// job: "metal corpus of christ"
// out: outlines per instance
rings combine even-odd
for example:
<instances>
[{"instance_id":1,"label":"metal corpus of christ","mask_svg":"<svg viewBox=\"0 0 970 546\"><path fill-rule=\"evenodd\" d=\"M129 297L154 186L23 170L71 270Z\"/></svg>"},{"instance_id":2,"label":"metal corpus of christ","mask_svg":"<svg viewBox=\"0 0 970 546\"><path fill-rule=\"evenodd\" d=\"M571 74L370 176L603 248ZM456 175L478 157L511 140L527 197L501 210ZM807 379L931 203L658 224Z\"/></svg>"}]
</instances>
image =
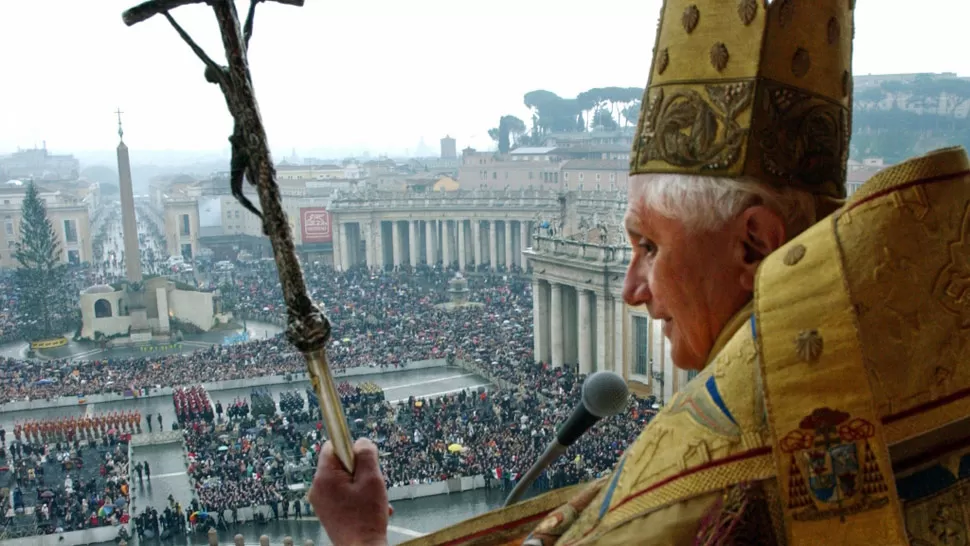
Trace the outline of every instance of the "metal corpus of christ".
<instances>
[{"instance_id":1,"label":"metal corpus of christ","mask_svg":"<svg viewBox=\"0 0 970 546\"><path fill-rule=\"evenodd\" d=\"M232 193L242 205L261 218L264 232L271 242L288 313L287 338L306 358L310 379L318 397L324 422L338 458L349 472L355 471L351 437L325 352L331 333L330 323L320 308L315 305L308 296L302 270L297 259L291 230L284 213L276 175L253 87L247 55L256 7L261 0L251 0L245 22L241 25L233 0L150 0L133 7L123 13L124 24L131 26L157 15L164 16L182 39L204 64L206 80L219 86L234 121L234 130L230 137L231 151L230 179ZM208 56L176 21L169 11L188 4L207 4L212 8L218 21L228 66L219 65ZM261 212L243 194L243 180L247 180L257 188ZM302 6L305 0L271 0L283 4Z\"/></svg>"}]
</instances>

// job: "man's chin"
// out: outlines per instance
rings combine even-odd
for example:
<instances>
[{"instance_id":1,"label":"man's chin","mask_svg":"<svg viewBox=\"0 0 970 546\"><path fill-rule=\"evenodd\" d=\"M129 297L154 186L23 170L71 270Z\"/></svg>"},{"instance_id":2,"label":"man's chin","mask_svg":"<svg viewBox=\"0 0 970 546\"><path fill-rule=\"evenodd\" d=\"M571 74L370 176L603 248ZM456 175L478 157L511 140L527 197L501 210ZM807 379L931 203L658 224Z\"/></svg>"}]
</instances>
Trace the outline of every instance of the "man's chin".
<instances>
[{"instance_id":1,"label":"man's chin","mask_svg":"<svg viewBox=\"0 0 970 546\"><path fill-rule=\"evenodd\" d=\"M671 360L675 368L687 371L699 371L704 369L705 359L699 357L691 351L687 350L678 343L668 338L668 341L672 347L670 353Z\"/></svg>"}]
</instances>

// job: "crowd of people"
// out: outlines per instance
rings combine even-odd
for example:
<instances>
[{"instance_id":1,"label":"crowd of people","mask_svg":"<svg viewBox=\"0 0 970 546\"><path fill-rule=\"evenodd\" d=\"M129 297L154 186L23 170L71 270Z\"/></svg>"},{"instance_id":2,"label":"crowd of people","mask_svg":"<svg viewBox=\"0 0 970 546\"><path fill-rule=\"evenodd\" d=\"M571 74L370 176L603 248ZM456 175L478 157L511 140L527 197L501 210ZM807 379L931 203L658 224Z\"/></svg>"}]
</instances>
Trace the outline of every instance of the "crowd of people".
<instances>
[{"instance_id":1,"label":"crowd of people","mask_svg":"<svg viewBox=\"0 0 970 546\"><path fill-rule=\"evenodd\" d=\"M14 516L5 519L8 532L35 528L39 533L49 534L126 523L129 517L128 443L114 434L106 434L100 439L34 443L28 440L11 442L9 446L0 446L0 457L3 465L0 469L0 486L10 491L11 507L7 497L3 499L4 510L11 508Z\"/></svg>"},{"instance_id":2,"label":"crowd of people","mask_svg":"<svg viewBox=\"0 0 970 546\"><path fill-rule=\"evenodd\" d=\"M275 513L280 510L289 511L290 503L298 500L288 489L287 468L293 469L291 461L305 455L313 440L320 437L320 426L310 422L299 424L273 412L269 416L242 411L243 405L234 403L232 407L236 408L224 423L201 419L185 423L185 443L189 459L188 474L194 485L197 500L202 510L220 520L238 520L238 509L249 506L268 505ZM258 397L263 393L253 392Z\"/></svg>"},{"instance_id":3,"label":"crowd of people","mask_svg":"<svg viewBox=\"0 0 970 546\"><path fill-rule=\"evenodd\" d=\"M415 359L444 358L471 363L484 375L515 386L513 390L468 391L426 400L410 400L398 406L388 403L377 385L344 383L338 386L355 436L368 436L379 445L389 487L478 474L507 485L532 464L578 400L583 378L566 369L554 369L533 360L531 280L514 275L484 274L469 277L470 299L479 306L446 310L438 305L448 300L446 288L454 273L420 267L413 271L375 272L359 269L340 274L311 264L305 273L315 301L324 302L334 328L330 353L335 370L364 366L402 366ZM323 437L312 392L306 391L307 405L296 391L282 398L285 408L259 390L252 398L213 403L200 386L175 390L174 403L192 458L190 471L200 503L211 512L227 511L254 504L289 504L285 486L300 468L312 468ZM303 372L305 361L281 338L208 348L191 354L80 362L0 362L0 401L192 384L200 377L219 380ZM556 487L588 479L609 468L654 413L653 400L633 399L628 414L601 422L538 482L539 487ZM259 262L231 272L221 289L226 307L252 319L282 321L285 311L272 264ZM39 386L37 379L50 376L59 379Z\"/></svg>"},{"instance_id":4,"label":"crowd of people","mask_svg":"<svg viewBox=\"0 0 970 546\"><path fill-rule=\"evenodd\" d=\"M410 361L444 357L449 350L468 341L465 325L481 318L481 310L449 312L436 306L448 300L447 283L454 273L421 267L413 272L373 272L359 268L338 275L324 266L307 265L306 275L314 301L324 302L333 326L332 342L328 352L335 373L354 367L400 367ZM84 361L61 359L42 361L0 358L0 402L109 393L123 394L161 387L194 384L200 376L222 381L305 372L305 359L280 335L270 339L208 348L187 354L169 354L130 358L109 358ZM255 262L250 269L237 269L222 287L224 307L243 317L283 322L285 313L273 263ZM472 282L472 301L484 302L513 293L527 302L531 283L517 278L492 275ZM518 335L531 337L531 311L518 304L513 312ZM508 324L489 322L487 328L503 334ZM503 311L501 301L494 302L490 320ZM520 340L531 348L531 341Z\"/></svg>"}]
</instances>

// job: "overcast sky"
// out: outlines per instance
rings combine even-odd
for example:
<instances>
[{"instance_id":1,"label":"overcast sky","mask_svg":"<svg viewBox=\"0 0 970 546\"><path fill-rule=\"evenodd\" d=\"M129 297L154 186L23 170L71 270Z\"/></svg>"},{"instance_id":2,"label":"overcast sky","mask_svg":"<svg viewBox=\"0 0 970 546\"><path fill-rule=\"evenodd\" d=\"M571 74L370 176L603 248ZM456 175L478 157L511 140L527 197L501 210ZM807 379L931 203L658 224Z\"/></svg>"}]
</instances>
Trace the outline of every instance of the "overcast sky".
<instances>
[{"instance_id":1,"label":"overcast sky","mask_svg":"<svg viewBox=\"0 0 970 546\"><path fill-rule=\"evenodd\" d=\"M487 130L505 113L528 116L521 99L526 91L543 88L567 97L594 86L645 86L661 0L597 0L593 2L540 0L308 0L302 9L267 2L259 6L250 56L258 98L274 150L362 152L381 153L414 150L422 137L435 150L440 137L451 133L461 146L488 146ZM135 0L0 0L0 48L3 74L0 97L0 154L46 141L50 150L67 153L114 148L117 141L114 109L124 110L126 143L135 150L223 150L231 121L217 87L204 83L201 64L161 16L128 29L120 16ZM854 73L950 72L970 77L967 30L970 13L969 0L857 0ZM217 61L223 58L214 18L208 7L188 5L172 14ZM237 2L243 12L249 2Z\"/></svg>"}]
</instances>

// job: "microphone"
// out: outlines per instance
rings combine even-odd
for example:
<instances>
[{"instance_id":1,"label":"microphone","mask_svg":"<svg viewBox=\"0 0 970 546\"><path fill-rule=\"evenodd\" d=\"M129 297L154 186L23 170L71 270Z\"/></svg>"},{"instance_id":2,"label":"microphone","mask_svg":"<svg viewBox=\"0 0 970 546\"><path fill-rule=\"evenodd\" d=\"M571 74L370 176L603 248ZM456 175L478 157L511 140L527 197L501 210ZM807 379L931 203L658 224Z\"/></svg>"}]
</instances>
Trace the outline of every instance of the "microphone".
<instances>
[{"instance_id":1,"label":"microphone","mask_svg":"<svg viewBox=\"0 0 970 546\"><path fill-rule=\"evenodd\" d=\"M577 439L602 418L618 414L626 407L629 396L629 390L623 377L612 371L599 371L588 376L582 387L581 402L557 433L555 438L524 476L520 479L507 498L504 505L507 507L518 502L542 471L562 455Z\"/></svg>"}]
</instances>

